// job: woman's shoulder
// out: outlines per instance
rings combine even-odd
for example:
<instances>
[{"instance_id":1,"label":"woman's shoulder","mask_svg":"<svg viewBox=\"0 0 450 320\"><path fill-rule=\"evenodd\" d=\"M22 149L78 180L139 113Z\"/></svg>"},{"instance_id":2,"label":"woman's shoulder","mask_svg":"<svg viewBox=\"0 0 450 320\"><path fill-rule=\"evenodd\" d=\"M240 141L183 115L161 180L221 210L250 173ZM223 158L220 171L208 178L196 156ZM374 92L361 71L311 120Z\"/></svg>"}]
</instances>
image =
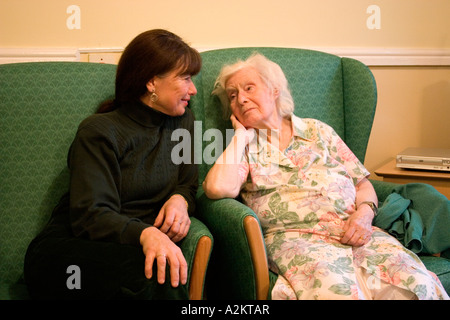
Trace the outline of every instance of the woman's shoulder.
<instances>
[{"instance_id":1,"label":"woman's shoulder","mask_svg":"<svg viewBox=\"0 0 450 320\"><path fill-rule=\"evenodd\" d=\"M297 116L293 115L292 117L292 121L296 124L300 125L302 124L308 126L316 126L314 127L321 126L328 126L326 123L318 119L314 118L301 118Z\"/></svg>"},{"instance_id":2,"label":"woman's shoulder","mask_svg":"<svg viewBox=\"0 0 450 320\"><path fill-rule=\"evenodd\" d=\"M318 119L312 118L301 118L294 115L293 114L292 119L292 120L294 127L297 131L306 132L310 132L310 133L322 130L333 130L331 126L330 126L326 123Z\"/></svg>"},{"instance_id":3,"label":"woman's shoulder","mask_svg":"<svg viewBox=\"0 0 450 320\"><path fill-rule=\"evenodd\" d=\"M116 132L121 125L122 120L119 120L120 116L117 111L114 111L106 113L99 113L93 114L89 116L82 120L78 127L78 134L93 135L109 135L113 132Z\"/></svg>"},{"instance_id":4,"label":"woman's shoulder","mask_svg":"<svg viewBox=\"0 0 450 320\"><path fill-rule=\"evenodd\" d=\"M105 122L109 122L111 118L112 112L107 112L109 113L96 113L88 116L81 121L79 125L79 129L83 128L100 126L104 124Z\"/></svg>"}]
</instances>

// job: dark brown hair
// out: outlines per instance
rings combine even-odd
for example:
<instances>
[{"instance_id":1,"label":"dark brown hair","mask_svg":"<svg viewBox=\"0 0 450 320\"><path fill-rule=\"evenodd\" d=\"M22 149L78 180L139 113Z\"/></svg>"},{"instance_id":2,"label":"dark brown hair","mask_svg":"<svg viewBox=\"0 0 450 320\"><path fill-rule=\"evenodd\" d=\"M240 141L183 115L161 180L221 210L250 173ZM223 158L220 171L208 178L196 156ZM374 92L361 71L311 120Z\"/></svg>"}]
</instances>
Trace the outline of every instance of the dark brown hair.
<instances>
[{"instance_id":1,"label":"dark brown hair","mask_svg":"<svg viewBox=\"0 0 450 320\"><path fill-rule=\"evenodd\" d=\"M116 74L115 91L115 99L107 101L101 104L97 111L99 113L111 111L124 105L128 102L137 101L147 92L147 83L155 76L160 76L174 70L180 70L180 74L195 75L201 70L201 57L197 50L193 49L178 36L168 31L160 29L155 29L141 33L132 40L125 49L119 61Z\"/></svg>"}]
</instances>

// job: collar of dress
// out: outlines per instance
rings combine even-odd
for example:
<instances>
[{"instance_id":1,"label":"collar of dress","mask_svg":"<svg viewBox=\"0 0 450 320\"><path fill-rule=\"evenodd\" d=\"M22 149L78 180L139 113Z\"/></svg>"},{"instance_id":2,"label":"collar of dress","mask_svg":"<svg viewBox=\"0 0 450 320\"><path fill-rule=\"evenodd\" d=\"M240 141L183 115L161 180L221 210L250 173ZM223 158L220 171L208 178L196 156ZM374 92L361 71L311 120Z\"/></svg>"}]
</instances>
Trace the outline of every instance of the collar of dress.
<instances>
[{"instance_id":1,"label":"collar of dress","mask_svg":"<svg viewBox=\"0 0 450 320\"><path fill-rule=\"evenodd\" d=\"M292 114L291 119L291 123L293 131L293 135L307 141L313 141L314 137L313 131L311 129L308 123L307 119L300 118ZM253 140L249 144L249 153L259 153L263 151L263 150L267 148L269 143L267 137L267 131L263 130L259 130L258 134L256 134Z\"/></svg>"}]
</instances>

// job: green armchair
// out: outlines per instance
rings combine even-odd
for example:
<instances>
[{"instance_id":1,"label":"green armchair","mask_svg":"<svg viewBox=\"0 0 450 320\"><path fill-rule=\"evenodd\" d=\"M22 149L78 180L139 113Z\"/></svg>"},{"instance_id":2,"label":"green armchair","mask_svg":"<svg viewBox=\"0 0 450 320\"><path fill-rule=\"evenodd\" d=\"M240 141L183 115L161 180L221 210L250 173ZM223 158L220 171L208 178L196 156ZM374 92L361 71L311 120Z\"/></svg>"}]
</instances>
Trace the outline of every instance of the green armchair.
<instances>
[{"instance_id":1,"label":"green armchair","mask_svg":"<svg viewBox=\"0 0 450 320\"><path fill-rule=\"evenodd\" d=\"M115 65L71 62L38 62L0 65L0 182L0 299L25 299L29 298L23 276L23 263L26 250L30 242L48 220L54 207L63 193L67 191L69 178L66 159L69 146L82 119L94 112L99 103L114 95ZM190 299L203 299L204 280L213 242L212 235L202 222L193 217L190 232L180 245L191 270L188 280Z\"/></svg>"},{"instance_id":2,"label":"green armchair","mask_svg":"<svg viewBox=\"0 0 450 320\"><path fill-rule=\"evenodd\" d=\"M239 59L244 59L256 51L279 64L284 71L289 82L296 107L295 114L300 117L320 119L333 127L359 159L363 163L371 130L377 102L377 87L371 71L362 63L353 59L340 57L316 51L288 48L233 48L202 52L203 66L201 73L194 79L198 93L190 102L197 119L202 122L203 144L202 150L207 150L208 144L212 143L204 133L210 129L219 129L223 134L223 147L227 145L225 130L232 128L230 120L223 118L219 99L211 95L215 80L223 64L235 62ZM257 216L252 210L235 199L209 200L200 188L198 195L198 216L208 227L214 236L215 243L209 266L206 287L208 299L270 299L271 290L278 276L269 270L263 237ZM429 269L436 273L449 291L450 261L444 258L426 257L424 261ZM395 185L373 180L379 199L382 203ZM213 164L203 161L200 165L200 180L202 181ZM197 155L197 159L204 158L204 155Z\"/></svg>"}]
</instances>

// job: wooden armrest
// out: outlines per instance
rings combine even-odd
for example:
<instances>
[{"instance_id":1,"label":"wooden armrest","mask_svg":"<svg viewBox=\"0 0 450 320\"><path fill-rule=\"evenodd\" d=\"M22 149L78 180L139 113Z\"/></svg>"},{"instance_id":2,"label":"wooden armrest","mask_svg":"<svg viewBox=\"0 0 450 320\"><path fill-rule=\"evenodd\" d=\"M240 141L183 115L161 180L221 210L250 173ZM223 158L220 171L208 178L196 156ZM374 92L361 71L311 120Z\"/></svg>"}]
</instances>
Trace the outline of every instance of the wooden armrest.
<instances>
[{"instance_id":1,"label":"wooden armrest","mask_svg":"<svg viewBox=\"0 0 450 320\"><path fill-rule=\"evenodd\" d=\"M265 247L264 239L263 239L259 223L253 216L246 216L243 222L245 231L248 239L255 275L256 297L257 300L266 300L267 298L270 284L269 279L269 271L267 257Z\"/></svg>"},{"instance_id":2,"label":"wooden armrest","mask_svg":"<svg viewBox=\"0 0 450 320\"><path fill-rule=\"evenodd\" d=\"M439 257L441 257L441 253L434 253L436 254L432 254L432 256Z\"/></svg>"},{"instance_id":3,"label":"wooden armrest","mask_svg":"<svg viewBox=\"0 0 450 320\"><path fill-rule=\"evenodd\" d=\"M201 300L204 286L204 281L207 267L209 259L209 255L211 250L212 242L210 238L206 236L202 236L199 240L197 246L194 257L191 274L189 292L189 296L191 300Z\"/></svg>"}]
</instances>

